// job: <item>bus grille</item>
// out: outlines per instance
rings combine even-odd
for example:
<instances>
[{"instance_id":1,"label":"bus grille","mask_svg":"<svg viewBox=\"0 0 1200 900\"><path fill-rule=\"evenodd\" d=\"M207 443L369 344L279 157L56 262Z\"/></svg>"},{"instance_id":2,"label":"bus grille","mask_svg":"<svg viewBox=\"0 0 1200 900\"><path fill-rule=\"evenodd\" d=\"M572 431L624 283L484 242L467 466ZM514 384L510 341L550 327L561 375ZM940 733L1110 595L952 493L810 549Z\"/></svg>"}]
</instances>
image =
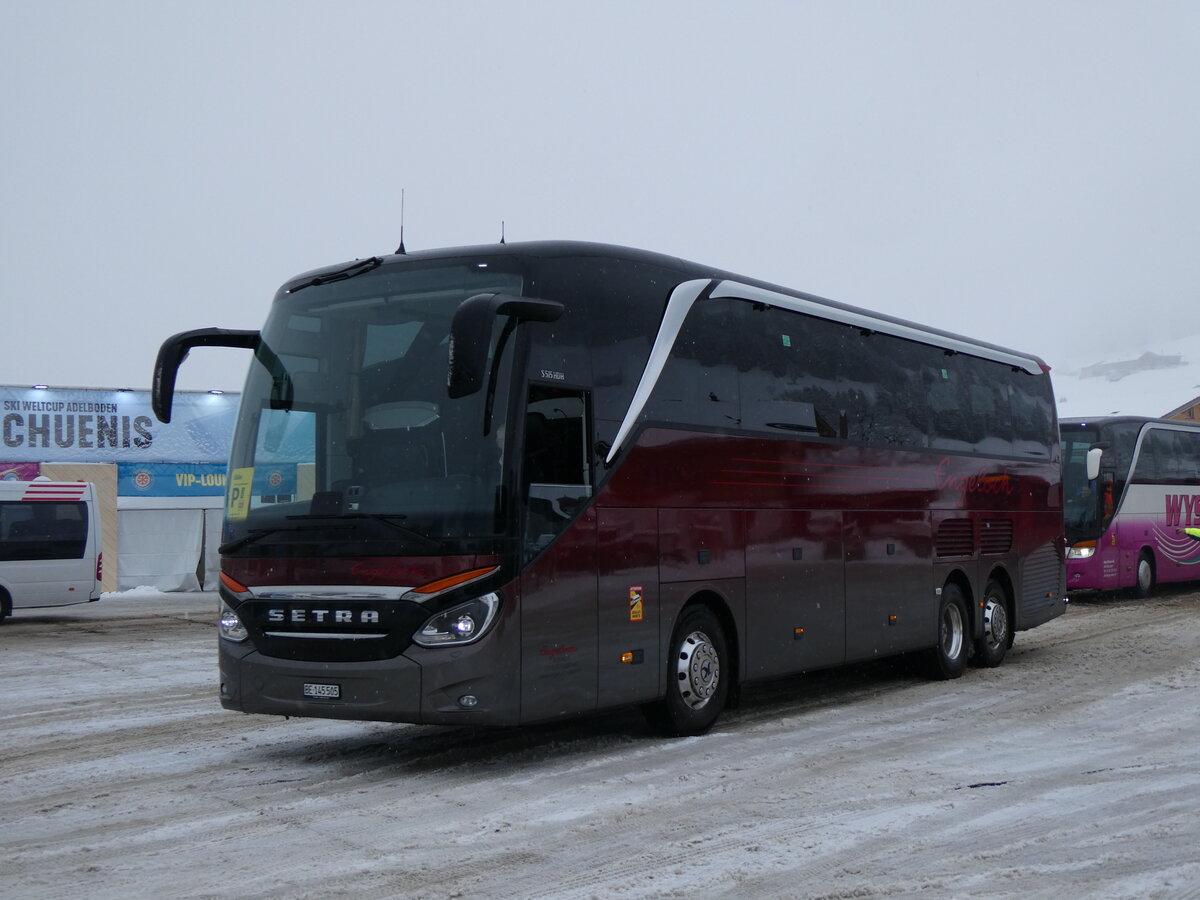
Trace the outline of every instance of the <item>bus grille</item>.
<instances>
[{"instance_id":1,"label":"bus grille","mask_svg":"<svg viewBox=\"0 0 1200 900\"><path fill-rule=\"evenodd\" d=\"M1056 605L1062 606L1059 594L1061 586L1061 563L1053 546L1048 544L1031 553L1024 563L1021 580L1022 596L1022 604L1027 615L1031 618L1041 619L1047 610Z\"/></svg>"},{"instance_id":2,"label":"bus grille","mask_svg":"<svg viewBox=\"0 0 1200 900\"><path fill-rule=\"evenodd\" d=\"M968 519L947 519L940 524L937 533L935 545L937 557L962 556L971 556L974 551L974 538L972 521Z\"/></svg>"}]
</instances>

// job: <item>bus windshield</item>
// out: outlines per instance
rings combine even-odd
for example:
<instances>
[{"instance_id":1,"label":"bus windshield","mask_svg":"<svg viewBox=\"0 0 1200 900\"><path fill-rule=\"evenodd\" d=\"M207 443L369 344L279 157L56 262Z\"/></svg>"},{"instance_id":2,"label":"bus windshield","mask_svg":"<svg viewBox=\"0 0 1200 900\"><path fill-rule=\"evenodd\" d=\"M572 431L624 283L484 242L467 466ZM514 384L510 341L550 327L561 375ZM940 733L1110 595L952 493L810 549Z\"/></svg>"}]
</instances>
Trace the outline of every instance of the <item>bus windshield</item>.
<instances>
[{"instance_id":1,"label":"bus windshield","mask_svg":"<svg viewBox=\"0 0 1200 900\"><path fill-rule=\"evenodd\" d=\"M1069 541L1093 539L1100 533L1101 505L1098 482L1087 480L1086 461L1088 451L1099 438L1093 431L1073 431L1063 428L1061 434L1065 523Z\"/></svg>"},{"instance_id":2,"label":"bus windshield","mask_svg":"<svg viewBox=\"0 0 1200 900\"><path fill-rule=\"evenodd\" d=\"M435 265L401 261L330 283L313 279L276 297L244 391L232 448L223 553L230 555L396 556L491 552L503 529L501 515L504 441L512 347L501 339L503 316L493 323L485 389L457 400L447 394L449 329L456 309L467 297L492 291L520 295L523 279L516 267L491 256L486 263L441 260Z\"/></svg>"},{"instance_id":3,"label":"bus windshield","mask_svg":"<svg viewBox=\"0 0 1200 900\"><path fill-rule=\"evenodd\" d=\"M1066 536L1069 543L1096 539L1111 520L1127 481L1139 427L1137 423L1111 422L1100 424L1063 421L1060 425L1061 454L1063 471L1064 511ZM1087 480L1086 461L1088 450L1097 446L1102 448L1100 478L1091 481Z\"/></svg>"}]
</instances>

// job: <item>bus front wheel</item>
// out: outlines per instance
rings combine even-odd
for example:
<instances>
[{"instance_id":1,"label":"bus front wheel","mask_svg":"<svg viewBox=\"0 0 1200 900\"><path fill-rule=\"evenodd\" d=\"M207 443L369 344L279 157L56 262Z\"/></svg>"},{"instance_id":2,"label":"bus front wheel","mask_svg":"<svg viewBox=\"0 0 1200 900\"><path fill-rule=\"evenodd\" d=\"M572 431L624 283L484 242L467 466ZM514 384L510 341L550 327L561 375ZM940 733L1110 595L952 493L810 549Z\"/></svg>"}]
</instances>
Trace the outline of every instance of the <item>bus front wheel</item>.
<instances>
[{"instance_id":1,"label":"bus front wheel","mask_svg":"<svg viewBox=\"0 0 1200 900\"><path fill-rule=\"evenodd\" d=\"M961 588L952 581L943 588L939 607L937 643L928 653L929 673L936 680L947 680L957 678L963 674L967 662L969 643L967 631L967 617L966 604Z\"/></svg>"},{"instance_id":2,"label":"bus front wheel","mask_svg":"<svg viewBox=\"0 0 1200 900\"><path fill-rule=\"evenodd\" d=\"M655 728L671 736L692 736L707 733L725 705L733 675L724 630L716 616L707 607L695 606L684 611L673 632L667 664L667 680L666 697L646 709L647 718Z\"/></svg>"},{"instance_id":3,"label":"bus front wheel","mask_svg":"<svg viewBox=\"0 0 1200 900\"><path fill-rule=\"evenodd\" d=\"M1156 583L1154 564L1150 551L1143 550L1139 556L1136 571L1136 580L1131 593L1139 599L1147 599L1152 596Z\"/></svg>"}]
</instances>

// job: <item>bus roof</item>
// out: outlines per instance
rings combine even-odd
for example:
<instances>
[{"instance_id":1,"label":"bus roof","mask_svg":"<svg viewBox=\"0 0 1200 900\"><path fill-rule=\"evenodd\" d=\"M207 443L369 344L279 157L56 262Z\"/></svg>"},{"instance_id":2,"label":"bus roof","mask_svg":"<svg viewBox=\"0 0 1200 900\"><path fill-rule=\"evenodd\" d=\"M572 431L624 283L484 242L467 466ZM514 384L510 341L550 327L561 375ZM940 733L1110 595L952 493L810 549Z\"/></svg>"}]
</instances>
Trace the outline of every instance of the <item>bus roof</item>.
<instances>
[{"instance_id":1,"label":"bus roof","mask_svg":"<svg viewBox=\"0 0 1200 900\"><path fill-rule=\"evenodd\" d=\"M578 241L531 241L454 247L385 255L376 258L384 265L416 264L445 259L523 256L535 258L584 257L618 258L677 270L685 277L731 282L805 301L813 315L821 315L811 307L824 307L832 313L830 318L887 324L916 339L926 335L935 346L947 341L969 353L971 348L978 348L986 356L1002 355L1021 358L1028 370L1049 373L1050 367L1038 356L930 326L811 294L665 254L617 245ZM277 293L276 299L286 295L291 288L320 276L344 269L358 260L323 267L297 275L283 284Z\"/></svg>"},{"instance_id":2,"label":"bus roof","mask_svg":"<svg viewBox=\"0 0 1200 900\"><path fill-rule=\"evenodd\" d=\"M1085 427L1090 426L1101 427L1116 424L1156 424L1194 430L1200 430L1200 423L1171 419L1126 415L1116 416L1074 417L1060 419L1060 427L1065 426Z\"/></svg>"}]
</instances>

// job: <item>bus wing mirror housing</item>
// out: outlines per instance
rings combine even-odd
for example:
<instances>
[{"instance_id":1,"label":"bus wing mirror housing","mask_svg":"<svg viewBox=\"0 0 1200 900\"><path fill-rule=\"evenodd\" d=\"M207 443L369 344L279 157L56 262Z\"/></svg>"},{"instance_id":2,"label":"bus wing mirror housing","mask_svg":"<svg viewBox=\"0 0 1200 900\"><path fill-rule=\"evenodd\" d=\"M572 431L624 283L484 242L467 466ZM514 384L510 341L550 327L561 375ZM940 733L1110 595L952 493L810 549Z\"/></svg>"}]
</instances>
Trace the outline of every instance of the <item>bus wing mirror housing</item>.
<instances>
[{"instance_id":1,"label":"bus wing mirror housing","mask_svg":"<svg viewBox=\"0 0 1200 900\"><path fill-rule=\"evenodd\" d=\"M260 331L207 328L178 333L164 341L160 348L155 365L152 383L152 408L157 418L165 424L170 422L176 379L179 368L191 349L198 346L208 346L238 348L256 350L261 342Z\"/></svg>"},{"instance_id":2,"label":"bus wing mirror housing","mask_svg":"<svg viewBox=\"0 0 1200 900\"><path fill-rule=\"evenodd\" d=\"M1100 470L1100 466L1103 453L1103 448L1099 447L1092 447L1087 451L1086 460L1086 477L1088 481L1092 481L1098 478Z\"/></svg>"},{"instance_id":3,"label":"bus wing mirror housing","mask_svg":"<svg viewBox=\"0 0 1200 900\"><path fill-rule=\"evenodd\" d=\"M555 301L521 297L500 293L488 293L475 295L463 301L455 312L451 325L449 346L448 393L451 398L466 397L479 391L483 387L492 330L492 321L497 316L509 316L518 321L552 322L558 319L564 310L563 304Z\"/></svg>"}]
</instances>

